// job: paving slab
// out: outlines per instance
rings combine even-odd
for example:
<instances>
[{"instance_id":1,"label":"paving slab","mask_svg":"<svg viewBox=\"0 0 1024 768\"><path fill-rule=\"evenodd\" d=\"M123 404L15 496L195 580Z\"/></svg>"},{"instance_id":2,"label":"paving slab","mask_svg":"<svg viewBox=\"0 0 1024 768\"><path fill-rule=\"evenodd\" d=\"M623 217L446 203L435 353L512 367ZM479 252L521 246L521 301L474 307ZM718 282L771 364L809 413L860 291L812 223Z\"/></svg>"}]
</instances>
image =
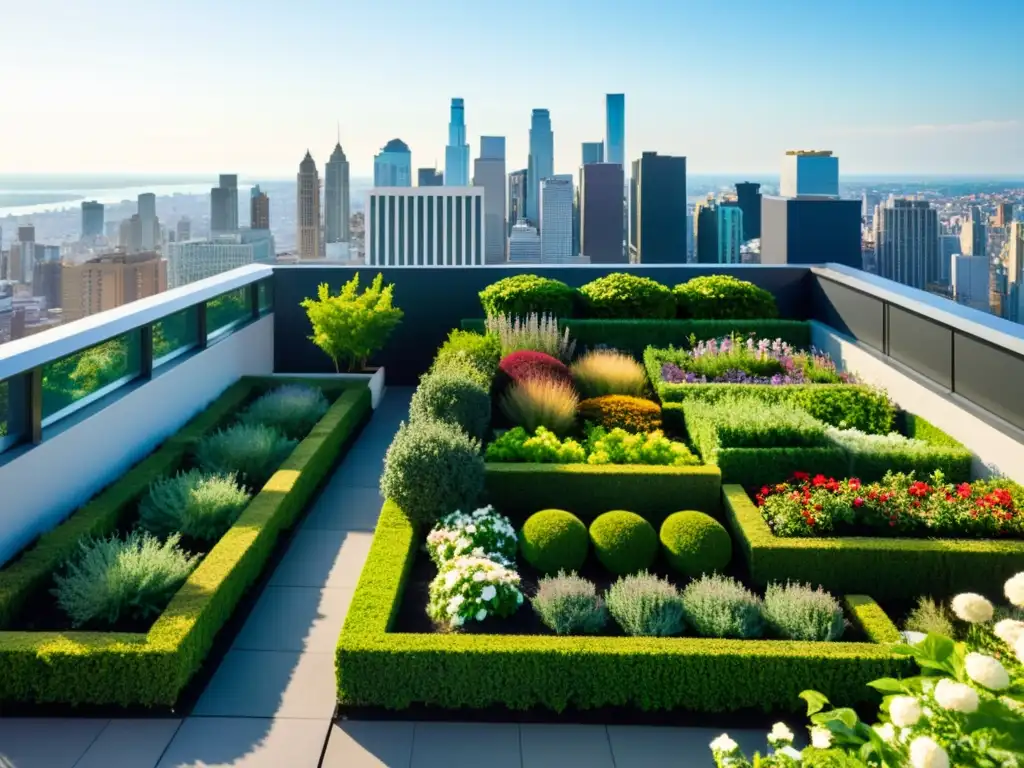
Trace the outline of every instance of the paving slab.
<instances>
[{"instance_id":1,"label":"paving slab","mask_svg":"<svg viewBox=\"0 0 1024 768\"><path fill-rule=\"evenodd\" d=\"M606 728L600 725L540 724L522 724L520 728L522 757L522 768L563 768L567 766L578 765L590 768L616 768L613 758Z\"/></svg>"},{"instance_id":2,"label":"paving slab","mask_svg":"<svg viewBox=\"0 0 1024 768\"><path fill-rule=\"evenodd\" d=\"M325 490L301 526L302 530L333 530L374 532L384 500L377 487L356 487L349 486Z\"/></svg>"},{"instance_id":3,"label":"paving slab","mask_svg":"<svg viewBox=\"0 0 1024 768\"><path fill-rule=\"evenodd\" d=\"M520 728L517 724L451 723L415 723L411 768L522 768L520 741Z\"/></svg>"},{"instance_id":4,"label":"paving slab","mask_svg":"<svg viewBox=\"0 0 1024 768\"><path fill-rule=\"evenodd\" d=\"M281 651L330 653L334 651L354 589L350 588L320 589L313 587L288 587L268 586L260 597L231 648L243 650Z\"/></svg>"},{"instance_id":5,"label":"paving slab","mask_svg":"<svg viewBox=\"0 0 1024 768\"><path fill-rule=\"evenodd\" d=\"M181 726L156 768L318 768L329 723L325 720L189 717Z\"/></svg>"},{"instance_id":6,"label":"paving slab","mask_svg":"<svg viewBox=\"0 0 1024 768\"><path fill-rule=\"evenodd\" d=\"M5 768L72 768L109 723L107 719L10 718L0 719L0 767Z\"/></svg>"},{"instance_id":7,"label":"paving slab","mask_svg":"<svg viewBox=\"0 0 1024 768\"><path fill-rule=\"evenodd\" d=\"M407 722L343 721L332 726L321 768L408 768L412 758L414 734L414 723Z\"/></svg>"},{"instance_id":8,"label":"paving slab","mask_svg":"<svg viewBox=\"0 0 1024 768\"><path fill-rule=\"evenodd\" d=\"M389 436L386 442L382 443L379 447L372 450L364 450L358 447L349 451L325 488L325 492L337 488L359 487L378 488L380 476L383 470L385 453L391 439ZM357 446L361 446L363 437L360 436ZM394 436L394 430L390 430L387 434Z\"/></svg>"},{"instance_id":9,"label":"paving slab","mask_svg":"<svg viewBox=\"0 0 1024 768\"><path fill-rule=\"evenodd\" d=\"M183 721L179 719L154 719L113 719L99 735L78 762L74 763L74 768L154 768Z\"/></svg>"},{"instance_id":10,"label":"paving slab","mask_svg":"<svg viewBox=\"0 0 1024 768\"><path fill-rule=\"evenodd\" d=\"M618 767L627 766L631 768L663 768L667 765L680 768L715 768L709 744L725 731L742 747L749 757L758 749L763 754L767 749L766 730L720 728L624 726L608 725L607 729L615 763Z\"/></svg>"},{"instance_id":11,"label":"paving slab","mask_svg":"<svg viewBox=\"0 0 1024 768\"><path fill-rule=\"evenodd\" d=\"M270 586L288 586L340 588L356 586L365 560L372 543L373 534L369 532L300 529L295 535L285 555L270 579Z\"/></svg>"}]
</instances>

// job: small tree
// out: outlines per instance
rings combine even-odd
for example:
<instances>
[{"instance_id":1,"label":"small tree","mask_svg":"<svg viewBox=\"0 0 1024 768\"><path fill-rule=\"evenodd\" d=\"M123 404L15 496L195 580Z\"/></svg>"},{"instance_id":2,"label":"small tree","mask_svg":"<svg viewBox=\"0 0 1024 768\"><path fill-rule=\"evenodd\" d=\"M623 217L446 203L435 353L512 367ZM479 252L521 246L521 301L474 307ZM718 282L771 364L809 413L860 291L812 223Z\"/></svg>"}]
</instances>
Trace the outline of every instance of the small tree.
<instances>
[{"instance_id":1,"label":"small tree","mask_svg":"<svg viewBox=\"0 0 1024 768\"><path fill-rule=\"evenodd\" d=\"M392 305L393 285L383 286L383 274L378 274L370 286L359 293L359 274L357 273L342 288L336 296L331 295L327 284L319 285L317 299L307 298L301 303L312 325L313 335L309 338L331 358L338 372L343 362L346 371L362 370L371 355L383 347L394 328L400 323L404 313Z\"/></svg>"}]
</instances>

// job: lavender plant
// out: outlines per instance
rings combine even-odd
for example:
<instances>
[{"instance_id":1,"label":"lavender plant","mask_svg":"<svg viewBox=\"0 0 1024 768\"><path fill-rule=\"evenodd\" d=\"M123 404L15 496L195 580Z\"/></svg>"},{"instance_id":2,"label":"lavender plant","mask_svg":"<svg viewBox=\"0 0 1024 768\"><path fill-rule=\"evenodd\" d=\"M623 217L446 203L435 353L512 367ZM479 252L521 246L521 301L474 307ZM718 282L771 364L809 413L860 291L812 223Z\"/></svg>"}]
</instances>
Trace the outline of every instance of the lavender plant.
<instances>
[{"instance_id":1,"label":"lavender plant","mask_svg":"<svg viewBox=\"0 0 1024 768\"><path fill-rule=\"evenodd\" d=\"M250 494L239 485L234 475L207 474L194 469L175 476L154 481L139 506L140 527L162 538L176 532L205 542L219 539L237 519L250 500Z\"/></svg>"},{"instance_id":2,"label":"lavender plant","mask_svg":"<svg viewBox=\"0 0 1024 768\"><path fill-rule=\"evenodd\" d=\"M764 600L764 617L775 635L792 640L817 641L831 641L839 639L845 630L846 624L842 608L836 599L822 589L796 583L768 584Z\"/></svg>"},{"instance_id":3,"label":"lavender plant","mask_svg":"<svg viewBox=\"0 0 1024 768\"><path fill-rule=\"evenodd\" d=\"M243 411L239 417L240 423L251 426L262 425L276 429L288 438L299 440L305 437L328 410L329 404L322 391L317 388L298 385L284 385L267 392L256 400Z\"/></svg>"},{"instance_id":4,"label":"lavender plant","mask_svg":"<svg viewBox=\"0 0 1024 768\"><path fill-rule=\"evenodd\" d=\"M715 574L704 576L688 584L682 593L681 601L686 621L703 637L737 638L746 639L760 637L764 630L763 606L761 600L734 579Z\"/></svg>"},{"instance_id":5,"label":"lavender plant","mask_svg":"<svg viewBox=\"0 0 1024 768\"><path fill-rule=\"evenodd\" d=\"M580 577L574 572L561 571L555 576L542 578L538 584L538 590L532 601L533 609L545 626L560 635L585 634L596 634L604 628L608 620L608 610L602 598L598 595L595 584Z\"/></svg>"},{"instance_id":6,"label":"lavender plant","mask_svg":"<svg viewBox=\"0 0 1024 768\"><path fill-rule=\"evenodd\" d=\"M646 572L623 576L612 585L605 596L609 612L626 634L634 636L669 636L681 634L684 627L682 600L676 587L666 580Z\"/></svg>"}]
</instances>

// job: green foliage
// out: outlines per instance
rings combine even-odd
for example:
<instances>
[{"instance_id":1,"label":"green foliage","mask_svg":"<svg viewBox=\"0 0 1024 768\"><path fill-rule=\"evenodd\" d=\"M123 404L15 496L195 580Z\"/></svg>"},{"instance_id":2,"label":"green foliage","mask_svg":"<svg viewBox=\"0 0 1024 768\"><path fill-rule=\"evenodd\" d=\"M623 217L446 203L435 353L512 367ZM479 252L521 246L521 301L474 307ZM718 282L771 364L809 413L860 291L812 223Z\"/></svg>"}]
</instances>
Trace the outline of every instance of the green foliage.
<instances>
[{"instance_id":1,"label":"green foliage","mask_svg":"<svg viewBox=\"0 0 1024 768\"><path fill-rule=\"evenodd\" d=\"M956 633L951 612L943 603L937 602L931 598L926 596L918 598L916 605L907 617L904 624L906 630L924 633L942 635L946 637L954 637Z\"/></svg>"},{"instance_id":2,"label":"green foliage","mask_svg":"<svg viewBox=\"0 0 1024 768\"><path fill-rule=\"evenodd\" d=\"M157 536L164 537L176 533L206 541L218 540L237 519L250 500L250 494L240 486L233 475L208 475L196 469L170 477L158 479L151 484L148 492L139 505L139 523L142 528Z\"/></svg>"},{"instance_id":3,"label":"green foliage","mask_svg":"<svg viewBox=\"0 0 1024 768\"><path fill-rule=\"evenodd\" d=\"M276 388L262 395L240 414L239 421L247 425L262 425L276 429L286 437L295 440L300 440L306 436L327 411L329 404L321 389L313 387L287 384Z\"/></svg>"},{"instance_id":4,"label":"green foliage","mask_svg":"<svg viewBox=\"0 0 1024 768\"><path fill-rule=\"evenodd\" d=\"M479 373L481 383L488 387L496 375L501 357L501 349L500 342L495 336L456 329L451 331L447 339L437 352L431 371L443 370L453 366L457 369L467 365Z\"/></svg>"},{"instance_id":5,"label":"green foliage","mask_svg":"<svg viewBox=\"0 0 1024 768\"><path fill-rule=\"evenodd\" d=\"M580 294L585 302L588 316L598 318L638 319L642 318L667 319L675 317L676 311L676 301L670 289L652 279L628 273L613 273L589 283L580 288Z\"/></svg>"},{"instance_id":6,"label":"green foliage","mask_svg":"<svg viewBox=\"0 0 1024 768\"><path fill-rule=\"evenodd\" d=\"M117 537L82 540L78 555L66 564L66 574L55 574L56 587L54 591L58 604L76 627L90 624L99 627L113 626L123 619L141 620L159 614L182 585L198 563L198 556L191 557L179 548L180 535L174 533L163 542L149 533L133 531L124 540Z\"/></svg>"},{"instance_id":7,"label":"green foliage","mask_svg":"<svg viewBox=\"0 0 1024 768\"><path fill-rule=\"evenodd\" d=\"M460 374L450 369L432 372L423 376L411 399L410 408L410 421L415 422L422 420L434 420L450 423L460 428L473 438L482 440L490 430L491 412L491 396L488 388L484 386L472 375Z\"/></svg>"},{"instance_id":8,"label":"green foliage","mask_svg":"<svg viewBox=\"0 0 1024 768\"><path fill-rule=\"evenodd\" d=\"M486 287L479 295L482 306L487 317L506 316L523 317L532 313L544 314L549 313L557 317L571 317L576 290L560 281L529 274L521 274L503 279Z\"/></svg>"},{"instance_id":9,"label":"green foliage","mask_svg":"<svg viewBox=\"0 0 1024 768\"><path fill-rule=\"evenodd\" d=\"M559 635L597 634L603 630L608 620L608 611L593 582L578 577L575 573L560 572L555 576L547 576L539 580L537 592L532 601L534 611L545 625Z\"/></svg>"},{"instance_id":10,"label":"green foliage","mask_svg":"<svg viewBox=\"0 0 1024 768\"><path fill-rule=\"evenodd\" d=\"M533 567L545 574L552 574L561 571L576 571L584 564L589 547L589 538L586 526L574 515L566 511L555 509L546 509L531 515L524 524L520 534L520 549L524 559Z\"/></svg>"},{"instance_id":11,"label":"green foliage","mask_svg":"<svg viewBox=\"0 0 1024 768\"><path fill-rule=\"evenodd\" d=\"M497 339L503 356L523 351L541 352L567 363L573 358L576 342L571 338L568 329L560 329L559 322L555 315L530 313L524 317L508 316L488 317L485 323L487 334Z\"/></svg>"},{"instance_id":12,"label":"green foliage","mask_svg":"<svg viewBox=\"0 0 1024 768\"><path fill-rule=\"evenodd\" d=\"M768 584L764 600L764 616L773 633L779 637L792 640L817 641L837 641L845 630L846 623L841 605L834 597L822 589L796 583L777 584Z\"/></svg>"},{"instance_id":13,"label":"green foliage","mask_svg":"<svg viewBox=\"0 0 1024 768\"><path fill-rule=\"evenodd\" d=\"M649 568L655 559L658 547L658 536L650 522L634 512L615 510L598 516L590 525L590 537L597 558L608 571L616 575L635 573Z\"/></svg>"},{"instance_id":14,"label":"green foliage","mask_svg":"<svg viewBox=\"0 0 1024 768\"><path fill-rule=\"evenodd\" d=\"M401 322L403 311L393 306L393 285L383 286L383 275L379 273L369 287L359 293L359 275L357 271L336 296L332 296L326 283L319 285L317 299L307 298L300 304L306 311L313 330L312 341L331 358L337 372L343 364L346 370L363 370L371 356L383 347L394 328Z\"/></svg>"},{"instance_id":15,"label":"green foliage","mask_svg":"<svg viewBox=\"0 0 1024 768\"><path fill-rule=\"evenodd\" d=\"M721 572L729 563L732 556L732 544L730 535L720 523L710 516L698 511L681 511L669 515L661 525L659 537L669 563L673 569L686 576L695 577L708 573Z\"/></svg>"},{"instance_id":16,"label":"green foliage","mask_svg":"<svg viewBox=\"0 0 1024 768\"><path fill-rule=\"evenodd\" d=\"M546 428L557 434L565 434L575 426L578 397L571 384L558 379L545 377L536 377L523 379L511 385L499 399L499 405L502 412L513 425L524 427L528 432L534 432L540 427Z\"/></svg>"},{"instance_id":17,"label":"green foliage","mask_svg":"<svg viewBox=\"0 0 1024 768\"><path fill-rule=\"evenodd\" d=\"M456 510L473 509L483 489L484 465L480 452L480 444L458 428L450 424L425 419L401 425L386 454L380 485L382 497L396 501L413 520L430 525L442 516Z\"/></svg>"},{"instance_id":18,"label":"green foliage","mask_svg":"<svg viewBox=\"0 0 1024 768\"><path fill-rule=\"evenodd\" d=\"M908 438L895 432L888 435L869 435L858 430L840 429L829 426L827 430L830 439L845 450L850 460L847 475L868 482L882 479L888 472L913 473L920 477L928 477L938 470L948 482L967 482L971 480L973 455L961 445L942 442L935 443L918 438ZM942 434L938 429L932 428L935 432Z\"/></svg>"},{"instance_id":19,"label":"green foliage","mask_svg":"<svg viewBox=\"0 0 1024 768\"><path fill-rule=\"evenodd\" d=\"M612 429L610 432L601 427L592 427L588 432L586 447L588 454L587 463L593 465L604 465L608 464L625 465L631 464L673 466L688 466L700 464L699 460L693 455L683 443L669 440L660 430L642 434L632 433L620 428Z\"/></svg>"},{"instance_id":20,"label":"green foliage","mask_svg":"<svg viewBox=\"0 0 1024 768\"><path fill-rule=\"evenodd\" d=\"M607 395L583 400L578 406L580 419L608 429L620 428L633 432L649 432L661 429L661 409L658 404L643 398L624 395Z\"/></svg>"},{"instance_id":21,"label":"green foliage","mask_svg":"<svg viewBox=\"0 0 1024 768\"><path fill-rule=\"evenodd\" d=\"M707 637L748 639L760 637L765 629L761 600L734 579L716 574L703 576L691 582L683 589L681 597L685 620L700 636Z\"/></svg>"},{"instance_id":22,"label":"green foliage","mask_svg":"<svg viewBox=\"0 0 1024 768\"><path fill-rule=\"evenodd\" d=\"M298 441L287 438L275 429L261 424L237 424L200 439L195 446L194 455L199 468L208 473L225 475L237 473L239 478L247 487L258 490L267 482L287 456L295 449Z\"/></svg>"},{"instance_id":23,"label":"green foliage","mask_svg":"<svg viewBox=\"0 0 1024 768\"><path fill-rule=\"evenodd\" d=\"M769 292L749 282L725 275L711 275L694 278L673 288L680 317L704 319L760 319L777 318L778 311L774 296Z\"/></svg>"},{"instance_id":24,"label":"green foliage","mask_svg":"<svg viewBox=\"0 0 1024 768\"><path fill-rule=\"evenodd\" d=\"M538 427L535 435L531 436L523 427L515 427L501 435L486 448L485 457L487 462L520 462L565 464L585 462L586 452L583 446L575 440L568 438L562 441L552 432L544 427Z\"/></svg>"},{"instance_id":25,"label":"green foliage","mask_svg":"<svg viewBox=\"0 0 1024 768\"><path fill-rule=\"evenodd\" d=\"M632 356L613 350L598 349L587 353L571 365L571 372L576 386L584 398L593 398L608 395L626 395L636 397L642 397L647 389L646 375L643 367Z\"/></svg>"},{"instance_id":26,"label":"green foliage","mask_svg":"<svg viewBox=\"0 0 1024 768\"><path fill-rule=\"evenodd\" d=\"M138 343L137 334L126 334L46 364L42 369L43 417L54 413L132 373L137 373L138 357L136 350Z\"/></svg>"},{"instance_id":27,"label":"green foliage","mask_svg":"<svg viewBox=\"0 0 1024 768\"><path fill-rule=\"evenodd\" d=\"M892 430L896 413L895 406L884 391L864 386L840 386L826 388L810 386L794 392L791 399L792 404L805 410L814 418L836 427L857 429L868 434L886 434Z\"/></svg>"},{"instance_id":28,"label":"green foliage","mask_svg":"<svg viewBox=\"0 0 1024 768\"><path fill-rule=\"evenodd\" d=\"M646 572L620 577L609 589L606 597L609 612L627 635L638 636L666 637L680 634L683 629L683 606L678 590L668 581Z\"/></svg>"}]
</instances>

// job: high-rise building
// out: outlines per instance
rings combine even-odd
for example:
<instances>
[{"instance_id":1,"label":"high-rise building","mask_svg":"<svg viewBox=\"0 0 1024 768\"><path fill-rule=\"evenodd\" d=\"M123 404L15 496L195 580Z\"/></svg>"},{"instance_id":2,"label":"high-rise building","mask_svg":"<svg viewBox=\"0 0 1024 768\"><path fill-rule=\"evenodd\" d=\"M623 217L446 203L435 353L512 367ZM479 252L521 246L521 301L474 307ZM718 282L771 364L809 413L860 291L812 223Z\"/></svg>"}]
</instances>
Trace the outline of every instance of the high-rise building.
<instances>
[{"instance_id":1,"label":"high-rise building","mask_svg":"<svg viewBox=\"0 0 1024 768\"><path fill-rule=\"evenodd\" d=\"M626 261L623 245L622 206L622 193L624 182L624 168L618 163L594 163L584 165L580 170L579 206L580 210L580 255L588 257L591 264L622 263Z\"/></svg>"},{"instance_id":2,"label":"high-rise building","mask_svg":"<svg viewBox=\"0 0 1024 768\"><path fill-rule=\"evenodd\" d=\"M261 190L260 185L254 185L251 190L250 197L250 229L255 230L270 230L269 198L267 194Z\"/></svg>"},{"instance_id":3,"label":"high-rise building","mask_svg":"<svg viewBox=\"0 0 1024 768\"><path fill-rule=\"evenodd\" d=\"M863 269L861 226L861 201L824 197L801 197L795 198L763 195L762 202L760 264L817 264L832 262L846 265L858 269Z\"/></svg>"},{"instance_id":4,"label":"high-rise building","mask_svg":"<svg viewBox=\"0 0 1024 768\"><path fill-rule=\"evenodd\" d=\"M545 109L533 109L529 137L528 189L526 202L527 218L533 225L539 222L539 197L541 180L554 176L553 143L553 134L549 111Z\"/></svg>"},{"instance_id":5,"label":"high-rise building","mask_svg":"<svg viewBox=\"0 0 1024 768\"><path fill-rule=\"evenodd\" d=\"M880 204L881 200L879 195L865 191L862 195L862 219L869 224L873 223L876 207Z\"/></svg>"},{"instance_id":6,"label":"high-rise building","mask_svg":"<svg viewBox=\"0 0 1024 768\"><path fill-rule=\"evenodd\" d=\"M949 286L951 282L950 268L952 263L952 256L960 252L960 244L959 235L944 233L939 235L940 263L940 273L939 282Z\"/></svg>"},{"instance_id":7,"label":"high-rise building","mask_svg":"<svg viewBox=\"0 0 1024 768\"><path fill-rule=\"evenodd\" d=\"M951 271L952 277L953 296L958 303L981 311L988 312L990 307L990 265L987 259L983 257L964 254L955 254L952 259Z\"/></svg>"},{"instance_id":8,"label":"high-rise building","mask_svg":"<svg viewBox=\"0 0 1024 768\"><path fill-rule=\"evenodd\" d=\"M780 196L790 198L810 196L815 197L839 197L839 173L838 158L833 155L831 151L821 150L789 150L784 157L780 185Z\"/></svg>"},{"instance_id":9,"label":"high-rise building","mask_svg":"<svg viewBox=\"0 0 1024 768\"><path fill-rule=\"evenodd\" d=\"M970 218L963 223L960 234L961 252L964 255L977 256L987 258L987 235L984 217L979 206L972 206L969 213Z\"/></svg>"},{"instance_id":10,"label":"high-rise building","mask_svg":"<svg viewBox=\"0 0 1024 768\"><path fill-rule=\"evenodd\" d=\"M317 259L322 257L320 224L321 220L320 185L318 171L311 155L308 150L301 163L297 179L297 242L299 259Z\"/></svg>"},{"instance_id":11,"label":"high-rise building","mask_svg":"<svg viewBox=\"0 0 1024 768\"><path fill-rule=\"evenodd\" d=\"M448 145L446 145L444 182L446 186L463 187L469 185L469 146L466 140L466 129L464 109L464 100L460 98L452 98L451 102Z\"/></svg>"},{"instance_id":12,"label":"high-rise building","mask_svg":"<svg viewBox=\"0 0 1024 768\"><path fill-rule=\"evenodd\" d=\"M185 241L191 239L191 220L186 216L182 216L178 221L176 225L176 240L179 242Z\"/></svg>"},{"instance_id":13,"label":"high-rise building","mask_svg":"<svg viewBox=\"0 0 1024 768\"><path fill-rule=\"evenodd\" d=\"M509 261L513 263L541 263L541 239L538 230L521 218L511 229L509 240Z\"/></svg>"},{"instance_id":14,"label":"high-rise building","mask_svg":"<svg viewBox=\"0 0 1024 768\"><path fill-rule=\"evenodd\" d=\"M208 240L193 240L168 244L167 273L168 287L175 288L222 273L229 270L255 263L272 263L275 255L274 238L267 229L243 229L238 232L213 236Z\"/></svg>"},{"instance_id":15,"label":"high-rise building","mask_svg":"<svg viewBox=\"0 0 1024 768\"><path fill-rule=\"evenodd\" d=\"M486 225L485 262L489 264L506 262L506 188L505 137L483 136L480 140L480 158L475 159L473 185L483 189L484 220Z\"/></svg>"},{"instance_id":16,"label":"high-rise building","mask_svg":"<svg viewBox=\"0 0 1024 768\"><path fill-rule=\"evenodd\" d=\"M685 263L687 243L686 227L687 215L686 178L686 157L659 155L655 152L643 152L640 159L633 161L630 182L630 263Z\"/></svg>"},{"instance_id":17,"label":"high-rise building","mask_svg":"<svg viewBox=\"0 0 1024 768\"><path fill-rule=\"evenodd\" d=\"M150 252L156 250L159 240L159 222L156 215L156 197L154 193L142 193L138 197L139 236L138 249L143 252Z\"/></svg>"},{"instance_id":18,"label":"high-rise building","mask_svg":"<svg viewBox=\"0 0 1024 768\"><path fill-rule=\"evenodd\" d=\"M1012 202L1002 202L997 204L995 216L994 226L999 227L1009 227L1013 221L1014 206Z\"/></svg>"},{"instance_id":19,"label":"high-rise building","mask_svg":"<svg viewBox=\"0 0 1024 768\"><path fill-rule=\"evenodd\" d=\"M391 139L374 158L374 187L411 187L411 152L408 146L400 139Z\"/></svg>"},{"instance_id":20,"label":"high-rise building","mask_svg":"<svg viewBox=\"0 0 1024 768\"><path fill-rule=\"evenodd\" d=\"M61 304L65 321L70 322L144 298L158 294L167 288L167 262L153 251L129 255L121 253L102 255L79 265L64 264L61 275Z\"/></svg>"},{"instance_id":21,"label":"high-rise building","mask_svg":"<svg viewBox=\"0 0 1024 768\"><path fill-rule=\"evenodd\" d=\"M444 174L434 168L419 168L417 174L417 186L423 187L436 186L442 186L444 183Z\"/></svg>"},{"instance_id":22,"label":"high-rise building","mask_svg":"<svg viewBox=\"0 0 1024 768\"><path fill-rule=\"evenodd\" d=\"M445 187L438 188L409 188L405 187L375 188L368 191L366 224L367 264L378 266L477 266L485 264L484 249L487 234L483 210L484 190L480 187Z\"/></svg>"},{"instance_id":23,"label":"high-rise building","mask_svg":"<svg viewBox=\"0 0 1024 768\"><path fill-rule=\"evenodd\" d=\"M605 162L616 163L625 166L625 94L606 94L606 121Z\"/></svg>"},{"instance_id":24,"label":"high-rise building","mask_svg":"<svg viewBox=\"0 0 1024 768\"><path fill-rule=\"evenodd\" d=\"M914 288L924 289L929 285L942 282L941 253L939 242L938 212L926 201L890 197L887 201L877 207L874 222L875 262L878 275Z\"/></svg>"},{"instance_id":25,"label":"high-rise building","mask_svg":"<svg viewBox=\"0 0 1024 768\"><path fill-rule=\"evenodd\" d=\"M17 282L31 284L33 278L36 259L35 227L30 224L18 227L18 240L16 249L12 246L10 271L11 279Z\"/></svg>"},{"instance_id":26,"label":"high-rise building","mask_svg":"<svg viewBox=\"0 0 1024 768\"><path fill-rule=\"evenodd\" d=\"M735 264L741 262L740 249L743 243L743 212L736 201L716 200L710 195L708 199L698 204L693 216L695 230L694 237L697 263L718 264Z\"/></svg>"},{"instance_id":27,"label":"high-rise building","mask_svg":"<svg viewBox=\"0 0 1024 768\"><path fill-rule=\"evenodd\" d=\"M582 149L581 165L595 164L604 162L604 142L582 142Z\"/></svg>"},{"instance_id":28,"label":"high-rise building","mask_svg":"<svg viewBox=\"0 0 1024 768\"><path fill-rule=\"evenodd\" d=\"M571 261L576 255L572 252L573 230L572 220L573 212L573 184L571 175L559 175L540 180L540 215L541 259L542 263L563 263Z\"/></svg>"},{"instance_id":29,"label":"high-rise building","mask_svg":"<svg viewBox=\"0 0 1024 768\"><path fill-rule=\"evenodd\" d=\"M1009 228L1008 250L1006 263L1007 277L1007 310L1004 314L1007 318L1016 322L1024 322L1024 221L1011 221Z\"/></svg>"},{"instance_id":30,"label":"high-rise building","mask_svg":"<svg viewBox=\"0 0 1024 768\"><path fill-rule=\"evenodd\" d=\"M350 242L350 189L349 164L339 141L334 149L325 168L324 199L324 238L326 243Z\"/></svg>"},{"instance_id":31,"label":"high-rise building","mask_svg":"<svg viewBox=\"0 0 1024 768\"><path fill-rule=\"evenodd\" d=\"M740 182L735 185L738 204L743 214L743 237L745 241L761 237L761 201L760 184L751 182Z\"/></svg>"},{"instance_id":32,"label":"high-rise building","mask_svg":"<svg viewBox=\"0 0 1024 768\"><path fill-rule=\"evenodd\" d=\"M508 211L509 231L521 220L526 220L527 216L528 180L528 169L521 169L510 173L508 181L509 188L508 199Z\"/></svg>"},{"instance_id":33,"label":"high-rise building","mask_svg":"<svg viewBox=\"0 0 1024 768\"><path fill-rule=\"evenodd\" d=\"M220 174L218 186L211 189L211 221L210 228L212 234L236 232L239 227L238 176L233 174Z\"/></svg>"},{"instance_id":34,"label":"high-rise building","mask_svg":"<svg viewBox=\"0 0 1024 768\"><path fill-rule=\"evenodd\" d=\"M83 201L81 205L81 214L82 218L81 229L81 239L86 240L92 238L102 237L104 233L104 208L103 204L93 201Z\"/></svg>"},{"instance_id":35,"label":"high-rise building","mask_svg":"<svg viewBox=\"0 0 1024 768\"><path fill-rule=\"evenodd\" d=\"M33 295L44 299L47 310L55 310L61 308L62 297L61 284L63 264L58 260L37 262L35 266L33 280Z\"/></svg>"}]
</instances>

